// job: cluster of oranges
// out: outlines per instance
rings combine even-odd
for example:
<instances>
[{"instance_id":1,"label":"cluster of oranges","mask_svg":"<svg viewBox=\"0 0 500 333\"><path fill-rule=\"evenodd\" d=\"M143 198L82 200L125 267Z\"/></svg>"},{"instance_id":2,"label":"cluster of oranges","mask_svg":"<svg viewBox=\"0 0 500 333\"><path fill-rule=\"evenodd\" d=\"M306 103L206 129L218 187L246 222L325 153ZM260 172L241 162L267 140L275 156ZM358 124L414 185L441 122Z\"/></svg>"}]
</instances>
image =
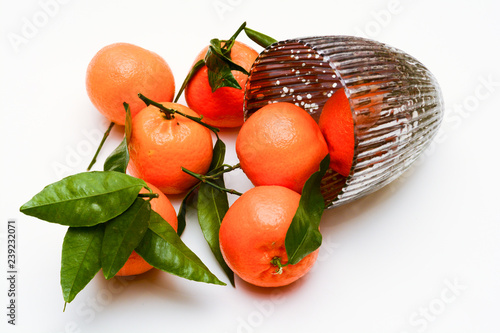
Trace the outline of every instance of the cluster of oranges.
<instances>
[{"instance_id":1,"label":"cluster of oranges","mask_svg":"<svg viewBox=\"0 0 500 333\"><path fill-rule=\"evenodd\" d=\"M132 129L128 147L130 158L128 173L146 181L159 197L151 200L152 208L177 230L177 217L174 209L166 195L185 193L197 183L197 179L182 171L182 167L198 174L205 174L209 169L213 154L212 136L208 128L178 113L167 113L152 105L146 107L139 97L140 93L168 108L193 117L201 117L207 124L221 128L240 128L236 142L236 151L242 169L255 186L235 201L222 220L219 236L221 252L229 267L245 281L260 286L281 286L291 283L307 273L317 259L317 250L294 265L286 265L285 235L299 204L300 194L307 179L319 168L319 164L328 153L331 157L331 168L346 176L350 171L354 146L350 109L344 93L340 90L327 104L318 125L304 109L291 103L274 103L261 108L244 122L243 111L244 90L225 86L214 91L210 87L206 65L190 78L184 92L187 106L173 102L175 91L174 77L166 61L155 53L132 44L118 43L104 47L96 54L88 66L86 85L88 94L95 107L111 121L119 125L125 125L124 101L129 104L132 118ZM259 54L250 47L236 40L231 50L231 60L248 71ZM152 268L135 251L117 275L133 275L142 273ZM247 75L238 71L231 71L241 87L245 86ZM196 57L194 64L205 57L207 47Z\"/></svg>"}]
</instances>

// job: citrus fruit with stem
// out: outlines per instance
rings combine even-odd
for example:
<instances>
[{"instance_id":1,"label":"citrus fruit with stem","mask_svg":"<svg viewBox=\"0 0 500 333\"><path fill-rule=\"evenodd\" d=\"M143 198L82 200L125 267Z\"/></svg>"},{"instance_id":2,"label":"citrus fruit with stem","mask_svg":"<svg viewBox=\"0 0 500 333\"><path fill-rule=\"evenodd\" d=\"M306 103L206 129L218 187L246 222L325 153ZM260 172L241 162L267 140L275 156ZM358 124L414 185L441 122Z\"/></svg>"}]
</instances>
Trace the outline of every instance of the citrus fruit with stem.
<instances>
[{"instance_id":1,"label":"citrus fruit with stem","mask_svg":"<svg viewBox=\"0 0 500 333\"><path fill-rule=\"evenodd\" d=\"M270 104L263 107L250 116L241 128L236 141L236 151L243 171L255 186L264 185L278 185L287 187L300 193L306 181L319 167L321 161L328 153L327 145L317 124L311 116L302 108L294 104L282 102Z\"/></svg>"},{"instance_id":2,"label":"citrus fruit with stem","mask_svg":"<svg viewBox=\"0 0 500 333\"><path fill-rule=\"evenodd\" d=\"M343 89L338 89L327 101L324 106L321 114L318 123L327 143L330 156L330 168L345 177L349 175L353 160L355 140L354 137L354 127L352 113L349 102Z\"/></svg>"},{"instance_id":3,"label":"citrus fruit with stem","mask_svg":"<svg viewBox=\"0 0 500 333\"><path fill-rule=\"evenodd\" d=\"M134 117L132 121L132 133L128 145L130 157L129 169L131 174L154 185L167 194L178 194L186 191L199 181L197 179L182 171L182 167L199 174L205 174L210 167L213 151L212 135L209 129L198 123L179 114L173 114L164 111L153 105L149 105ZM185 106L175 103L159 103L168 109L179 111L189 116L200 117L197 113Z\"/></svg>"},{"instance_id":4,"label":"citrus fruit with stem","mask_svg":"<svg viewBox=\"0 0 500 333\"><path fill-rule=\"evenodd\" d=\"M311 253L294 265L287 265L288 258L285 247L285 237L299 204L300 195L294 191L280 186L257 186L246 192L233 203L225 215L220 227L219 236L221 252L226 262L236 275L249 283L263 287L275 287L287 285L295 281L307 273L316 261L318 254L318 250Z\"/></svg>"},{"instance_id":5,"label":"citrus fruit with stem","mask_svg":"<svg viewBox=\"0 0 500 333\"><path fill-rule=\"evenodd\" d=\"M188 106L195 111L203 116L204 121L209 124L215 126L228 128L241 126L244 121L243 109L244 93L244 87L248 76L242 72L233 70L231 72L241 88L225 87L219 88L213 92L209 83L207 66L205 65L197 71L195 75L191 78L185 89L185 98ZM243 43L235 41L231 49L230 56L232 61L246 70L249 71L258 54L255 50ZM206 47L199 53L194 62L194 64L205 57L208 47Z\"/></svg>"},{"instance_id":6,"label":"citrus fruit with stem","mask_svg":"<svg viewBox=\"0 0 500 333\"><path fill-rule=\"evenodd\" d=\"M177 231L178 224L176 212L169 199L157 188L151 184L147 183L148 187L155 193L158 194L158 198L152 198L150 202L152 210L156 212L165 220ZM149 270L153 267L142 258L137 252L133 251L123 267L118 271L117 276L128 276L141 274ZM139 193L148 193L148 189L142 189Z\"/></svg>"},{"instance_id":7,"label":"citrus fruit with stem","mask_svg":"<svg viewBox=\"0 0 500 333\"><path fill-rule=\"evenodd\" d=\"M93 57L88 66L86 76L86 87L89 98L95 107L112 122L121 125L125 125L125 113L123 107L124 102L129 103L132 117L145 107L143 103L137 96L138 93L143 93L156 100L167 101L172 101L175 93L175 86L173 74L167 62L156 53L135 45L127 43L116 43L104 47Z\"/></svg>"}]
</instances>

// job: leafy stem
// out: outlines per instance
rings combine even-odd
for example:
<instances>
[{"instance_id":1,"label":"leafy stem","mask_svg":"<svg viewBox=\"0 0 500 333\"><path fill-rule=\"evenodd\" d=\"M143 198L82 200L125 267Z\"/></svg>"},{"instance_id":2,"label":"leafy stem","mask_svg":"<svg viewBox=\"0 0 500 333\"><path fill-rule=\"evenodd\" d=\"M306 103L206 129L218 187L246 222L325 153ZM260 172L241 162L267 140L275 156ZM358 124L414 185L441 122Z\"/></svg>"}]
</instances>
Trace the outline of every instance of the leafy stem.
<instances>
[{"instance_id":1,"label":"leafy stem","mask_svg":"<svg viewBox=\"0 0 500 333\"><path fill-rule=\"evenodd\" d=\"M148 198L147 201L151 201L154 198L158 198L159 196L159 194L158 193L154 193L152 189L148 186L146 184L145 188L150 192L148 193L139 193L137 197Z\"/></svg>"},{"instance_id":2,"label":"leafy stem","mask_svg":"<svg viewBox=\"0 0 500 333\"><path fill-rule=\"evenodd\" d=\"M159 196L159 194L157 193L140 193L139 192L138 197L147 198L153 199L154 198L158 198Z\"/></svg>"},{"instance_id":3,"label":"leafy stem","mask_svg":"<svg viewBox=\"0 0 500 333\"><path fill-rule=\"evenodd\" d=\"M191 116L177 110L170 108L168 108L159 103L154 101L139 93L138 96L147 106L152 105L160 109L165 115L168 119L172 119L174 114L178 114L184 117L194 121L207 128L214 132L218 139L218 133L220 130L216 127L210 125L202 121L203 116L197 117Z\"/></svg>"},{"instance_id":4,"label":"leafy stem","mask_svg":"<svg viewBox=\"0 0 500 333\"><path fill-rule=\"evenodd\" d=\"M209 185L215 188L224 192L240 196L243 194L233 189L229 189L220 186L211 181L211 178L214 179L212 176L209 176L198 174L187 169L183 167L182 166L182 170L186 173L194 177L200 181Z\"/></svg>"},{"instance_id":5,"label":"leafy stem","mask_svg":"<svg viewBox=\"0 0 500 333\"><path fill-rule=\"evenodd\" d=\"M320 164L319 170L312 174L306 182L303 188L298 207L286 234L285 241L285 245L288 261L292 265L296 264L306 256L319 248L322 242L322 236L319 230L319 226L325 206L324 198L321 193L321 181L329 166L330 158L328 153Z\"/></svg>"},{"instance_id":6,"label":"leafy stem","mask_svg":"<svg viewBox=\"0 0 500 333\"><path fill-rule=\"evenodd\" d=\"M239 34L244 30L246 26L246 22L243 22L243 23L237 30L229 40L225 41L222 42L224 42L224 46L222 46L223 49L228 51L229 52L234 44L234 42Z\"/></svg>"},{"instance_id":7,"label":"leafy stem","mask_svg":"<svg viewBox=\"0 0 500 333\"><path fill-rule=\"evenodd\" d=\"M233 70L239 71L247 75L249 75L246 69L233 62L230 55L233 46L238 35L243 31L253 41L262 47L266 47L276 42L275 39L259 32L246 27L246 22L243 22L233 35L227 40L212 39L204 57L195 63L184 80L182 85L173 102L177 102L191 79L202 67L207 66L209 84L213 92L222 87L232 87L238 89L242 89L231 72Z\"/></svg>"},{"instance_id":8,"label":"leafy stem","mask_svg":"<svg viewBox=\"0 0 500 333\"><path fill-rule=\"evenodd\" d=\"M216 179L221 175L228 172L232 171L241 167L239 162L237 164L233 166L226 164L221 165L222 169L219 171L214 173L210 173L206 175L200 175L202 178L207 179Z\"/></svg>"},{"instance_id":9,"label":"leafy stem","mask_svg":"<svg viewBox=\"0 0 500 333\"><path fill-rule=\"evenodd\" d=\"M113 122L111 122L108 128L104 134L102 139L98 147L96 152L93 157L88 167L87 166L87 171L90 171L94 164L96 163L97 157L99 154L101 150L104 143L108 137L112 128L114 127L115 123Z\"/></svg>"}]
</instances>

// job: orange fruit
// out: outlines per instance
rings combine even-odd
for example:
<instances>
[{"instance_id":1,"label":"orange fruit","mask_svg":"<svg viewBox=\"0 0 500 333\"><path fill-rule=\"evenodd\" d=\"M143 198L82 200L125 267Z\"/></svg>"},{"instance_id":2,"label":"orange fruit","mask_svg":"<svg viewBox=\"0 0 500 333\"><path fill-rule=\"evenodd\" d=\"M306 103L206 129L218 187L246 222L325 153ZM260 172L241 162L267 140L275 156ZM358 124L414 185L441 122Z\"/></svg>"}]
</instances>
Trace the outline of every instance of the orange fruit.
<instances>
[{"instance_id":1,"label":"orange fruit","mask_svg":"<svg viewBox=\"0 0 500 333\"><path fill-rule=\"evenodd\" d=\"M153 192L158 194L160 197L151 199L151 208L161 216L177 231L178 226L177 215L169 199L157 188L151 184L146 184L151 188ZM141 274L149 270L153 267L144 260L137 252L133 251L129 258L123 267L118 271L117 276L128 276ZM140 193L148 193L148 190L144 189Z\"/></svg>"},{"instance_id":2,"label":"orange fruit","mask_svg":"<svg viewBox=\"0 0 500 333\"><path fill-rule=\"evenodd\" d=\"M185 192L199 181L181 170L181 166L198 174L205 174L208 170L211 163L213 151L212 138L210 130L192 120L178 114L173 115L170 120L158 107L150 105L137 114L132 121L132 133L128 147L130 156L129 170L131 174L148 182L159 188L164 194L177 194ZM174 103L162 103L165 107L177 110L188 115L199 117L197 113L182 105Z\"/></svg>"},{"instance_id":3,"label":"orange fruit","mask_svg":"<svg viewBox=\"0 0 500 333\"><path fill-rule=\"evenodd\" d=\"M354 138L354 127L351 108L348 100L343 89L338 89L327 101L324 106L318 122L318 124L325 138L328 145L328 149L330 156L330 168L345 177L349 175L353 160L355 139Z\"/></svg>"},{"instance_id":4,"label":"orange fruit","mask_svg":"<svg viewBox=\"0 0 500 333\"><path fill-rule=\"evenodd\" d=\"M205 65L194 75L186 87L185 92L185 98L188 106L198 113L204 116L204 121L209 124L218 127L240 127L244 121L243 109L244 93L245 84L248 76L242 72L236 71L231 72L242 89L227 87L218 88L213 94L208 79L208 70ZM249 71L258 54L255 50L241 42L236 41L233 46L230 54L232 61ZM198 55L194 63L204 58L209 46L206 46Z\"/></svg>"},{"instance_id":5,"label":"orange fruit","mask_svg":"<svg viewBox=\"0 0 500 333\"><path fill-rule=\"evenodd\" d=\"M311 116L302 108L294 104L281 102L270 104L263 107L250 116L241 128L236 141L236 151L243 171L255 186L264 185L278 185L286 187L300 193L307 179L319 169L320 162L328 153L327 145L317 124Z\"/></svg>"},{"instance_id":6,"label":"orange fruit","mask_svg":"<svg viewBox=\"0 0 500 333\"><path fill-rule=\"evenodd\" d=\"M285 248L285 239L288 228L299 205L300 195L294 191L280 186L260 186L253 188L246 192L233 203L227 212L221 224L219 235L221 252L226 262L236 275L252 284L263 287L275 287L287 285L295 281L307 273L316 261L318 254L318 250L313 252L294 265L286 265L288 259ZM275 264L277 260L284 266L280 272L279 267Z\"/></svg>"},{"instance_id":7,"label":"orange fruit","mask_svg":"<svg viewBox=\"0 0 500 333\"><path fill-rule=\"evenodd\" d=\"M116 274L116 276L129 276L142 274L154 268L148 263L134 250L127 260L125 264Z\"/></svg>"},{"instance_id":8,"label":"orange fruit","mask_svg":"<svg viewBox=\"0 0 500 333\"><path fill-rule=\"evenodd\" d=\"M155 53L135 45L124 43L115 43L102 48L92 59L88 66L86 76L86 87L89 98L97 110L113 122L119 125L125 125L125 112L123 103L128 102L133 117L144 108L144 103L136 96L141 93L154 100L169 101L173 100L175 89L174 77L170 68L164 59Z\"/></svg>"}]
</instances>

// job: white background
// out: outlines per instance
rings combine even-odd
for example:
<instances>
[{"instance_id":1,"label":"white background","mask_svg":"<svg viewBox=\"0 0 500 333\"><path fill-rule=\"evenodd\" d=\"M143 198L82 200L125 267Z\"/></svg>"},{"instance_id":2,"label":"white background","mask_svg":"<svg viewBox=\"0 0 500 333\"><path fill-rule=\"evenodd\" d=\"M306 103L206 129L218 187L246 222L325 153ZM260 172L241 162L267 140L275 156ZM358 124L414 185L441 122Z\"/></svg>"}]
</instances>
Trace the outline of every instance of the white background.
<instances>
[{"instance_id":1,"label":"white background","mask_svg":"<svg viewBox=\"0 0 500 333\"><path fill-rule=\"evenodd\" d=\"M0 331L5 332L235 332L500 332L500 233L498 149L500 89L499 2L493 1L378 0L374 1L263 1L257 0L155 1L40 0L11 1L1 0L0 20L1 66L0 110L1 166ZM237 279L236 289L193 282L156 271L128 280L105 280L100 272L63 312L63 299L59 284L60 250L66 228L20 214L19 207L47 184L85 169L97 144L97 133L103 133L109 123L91 105L84 88L87 63L101 47L116 42L131 42L164 56L172 69L179 87L196 55L213 37L228 38L244 20L250 27L280 39L305 36L341 34L363 36L393 45L416 57L435 74L443 90L446 112L439 136L416 164L393 184L354 203L325 212L321 228L325 240L317 263L307 276L288 287L271 290L253 287ZM17 326L7 325L6 221L10 218L18 220L18 243ZM190 218L183 239L219 278L227 280L210 253L195 219ZM114 131L94 169L101 170L104 158L118 144L122 132ZM243 191L251 186L242 173L232 173L227 179L229 185ZM227 163L235 163L234 131L222 135L228 146ZM24 39L22 44L11 43L13 36ZM39 27L30 31L24 26L36 23ZM179 198L172 198L177 209ZM240 40L250 43L243 35Z\"/></svg>"}]
</instances>

